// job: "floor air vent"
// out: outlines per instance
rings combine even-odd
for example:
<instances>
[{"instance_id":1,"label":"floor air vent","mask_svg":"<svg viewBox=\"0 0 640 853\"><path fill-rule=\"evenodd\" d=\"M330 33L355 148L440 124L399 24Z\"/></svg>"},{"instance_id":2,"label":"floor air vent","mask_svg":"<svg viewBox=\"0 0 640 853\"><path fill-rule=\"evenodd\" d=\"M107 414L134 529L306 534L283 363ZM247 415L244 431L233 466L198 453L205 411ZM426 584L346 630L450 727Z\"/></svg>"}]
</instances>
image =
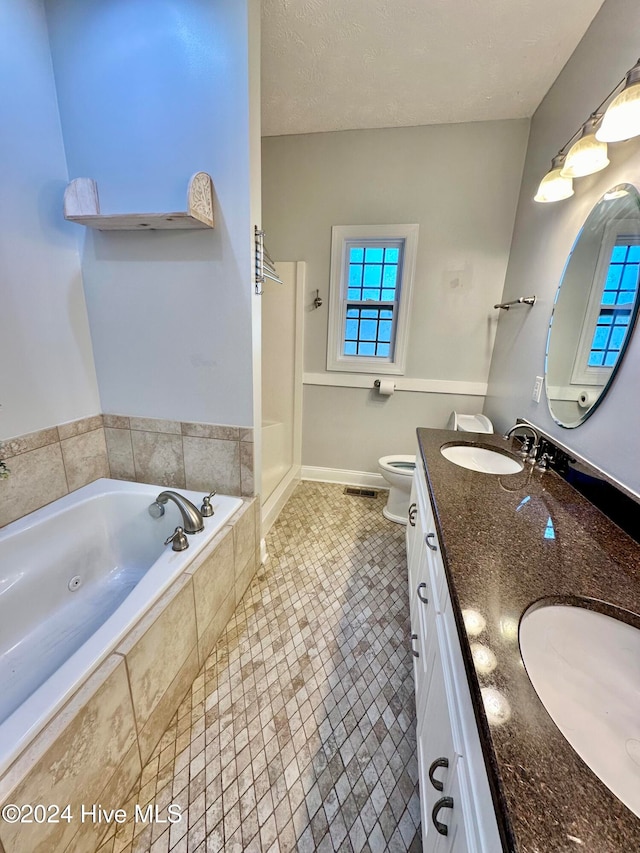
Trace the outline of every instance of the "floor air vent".
<instances>
[{"instance_id":1,"label":"floor air vent","mask_svg":"<svg viewBox=\"0 0 640 853\"><path fill-rule=\"evenodd\" d=\"M376 498L378 495L378 490L358 487L346 486L344 489L344 494L354 496L369 498Z\"/></svg>"}]
</instances>

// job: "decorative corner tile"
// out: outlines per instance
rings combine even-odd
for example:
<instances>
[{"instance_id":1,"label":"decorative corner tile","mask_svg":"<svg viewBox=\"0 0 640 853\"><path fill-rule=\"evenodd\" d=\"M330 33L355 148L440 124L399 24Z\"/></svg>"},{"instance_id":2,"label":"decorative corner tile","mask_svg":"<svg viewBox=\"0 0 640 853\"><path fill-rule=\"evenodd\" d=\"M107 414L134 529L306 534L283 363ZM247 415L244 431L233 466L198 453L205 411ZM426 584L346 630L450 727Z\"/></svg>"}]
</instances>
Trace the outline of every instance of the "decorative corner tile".
<instances>
[{"instance_id":1,"label":"decorative corner tile","mask_svg":"<svg viewBox=\"0 0 640 853\"><path fill-rule=\"evenodd\" d=\"M130 417L130 430L143 431L154 433L181 435L181 423L177 421L162 419L150 418Z\"/></svg>"},{"instance_id":2,"label":"decorative corner tile","mask_svg":"<svg viewBox=\"0 0 640 853\"><path fill-rule=\"evenodd\" d=\"M239 495L241 486L239 441L234 441L184 436L183 440L186 487L190 489L210 491L214 489L222 494Z\"/></svg>"},{"instance_id":3,"label":"decorative corner tile","mask_svg":"<svg viewBox=\"0 0 640 853\"><path fill-rule=\"evenodd\" d=\"M112 414L103 414L104 427L123 429L130 429L130 418L127 416Z\"/></svg>"},{"instance_id":4,"label":"decorative corner tile","mask_svg":"<svg viewBox=\"0 0 640 853\"><path fill-rule=\"evenodd\" d=\"M60 443L56 442L21 454L10 459L9 467L11 472L10 478L0 480L0 527L18 519L68 493L68 488Z\"/></svg>"},{"instance_id":5,"label":"decorative corner tile","mask_svg":"<svg viewBox=\"0 0 640 853\"><path fill-rule=\"evenodd\" d=\"M128 429L104 427L110 476L115 479L135 481L135 468L131 433Z\"/></svg>"},{"instance_id":6,"label":"decorative corner tile","mask_svg":"<svg viewBox=\"0 0 640 853\"><path fill-rule=\"evenodd\" d=\"M5 460L17 455L29 452L59 442L57 427L52 427L41 430L13 438L2 442L2 456Z\"/></svg>"},{"instance_id":7,"label":"decorative corner tile","mask_svg":"<svg viewBox=\"0 0 640 853\"><path fill-rule=\"evenodd\" d=\"M60 441L98 429L103 426L103 416L99 414L97 415L88 417L69 422L58 426L57 428Z\"/></svg>"},{"instance_id":8,"label":"decorative corner tile","mask_svg":"<svg viewBox=\"0 0 640 853\"><path fill-rule=\"evenodd\" d=\"M102 477L109 477L109 469L104 429L100 428L87 432L81 433L60 442L69 490L72 491L98 479Z\"/></svg>"},{"instance_id":9,"label":"decorative corner tile","mask_svg":"<svg viewBox=\"0 0 640 853\"><path fill-rule=\"evenodd\" d=\"M183 454L182 436L178 435L132 430L131 435L136 481L180 488L186 488Z\"/></svg>"},{"instance_id":10,"label":"decorative corner tile","mask_svg":"<svg viewBox=\"0 0 640 853\"><path fill-rule=\"evenodd\" d=\"M253 442L240 441L240 462L241 484L241 496L253 496L255 493L254 468L254 447Z\"/></svg>"},{"instance_id":11,"label":"decorative corner tile","mask_svg":"<svg viewBox=\"0 0 640 853\"><path fill-rule=\"evenodd\" d=\"M186 422L182 422L182 434L187 436L234 441L239 440L239 427L200 423Z\"/></svg>"}]
</instances>

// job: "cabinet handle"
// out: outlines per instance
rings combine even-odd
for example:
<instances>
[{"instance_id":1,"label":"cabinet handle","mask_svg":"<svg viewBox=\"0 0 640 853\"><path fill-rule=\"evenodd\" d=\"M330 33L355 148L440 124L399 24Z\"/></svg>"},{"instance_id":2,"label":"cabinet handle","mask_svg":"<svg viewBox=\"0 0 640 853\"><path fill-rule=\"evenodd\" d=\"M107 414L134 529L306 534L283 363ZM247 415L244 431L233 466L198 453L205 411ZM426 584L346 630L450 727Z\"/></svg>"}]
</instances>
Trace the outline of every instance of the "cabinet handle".
<instances>
[{"instance_id":1,"label":"cabinet handle","mask_svg":"<svg viewBox=\"0 0 640 853\"><path fill-rule=\"evenodd\" d=\"M414 633L412 634L411 635L411 648L412 654L415 658L419 658L419 652L414 649L413 646L413 641L418 639L418 635Z\"/></svg>"},{"instance_id":2,"label":"cabinet handle","mask_svg":"<svg viewBox=\"0 0 640 853\"><path fill-rule=\"evenodd\" d=\"M425 541L429 549L433 551L437 551L438 550L437 546L430 541L433 538L435 538L435 532L431 532L425 535Z\"/></svg>"},{"instance_id":3,"label":"cabinet handle","mask_svg":"<svg viewBox=\"0 0 640 853\"><path fill-rule=\"evenodd\" d=\"M425 604L428 604L428 599L425 595L424 598L421 594L420 590L427 587L427 584L425 582L422 582L418 585L417 590L417 595L420 601Z\"/></svg>"},{"instance_id":4,"label":"cabinet handle","mask_svg":"<svg viewBox=\"0 0 640 853\"><path fill-rule=\"evenodd\" d=\"M436 770L441 767L445 768L449 768L449 762L446 756L433 761L428 772L429 779L433 786L436 790L442 792L444 788L444 783L433 777Z\"/></svg>"},{"instance_id":5,"label":"cabinet handle","mask_svg":"<svg viewBox=\"0 0 640 853\"><path fill-rule=\"evenodd\" d=\"M412 503L409 508L408 513L408 522L411 527L415 527L415 519L417 511L417 507L416 503Z\"/></svg>"},{"instance_id":6,"label":"cabinet handle","mask_svg":"<svg viewBox=\"0 0 640 853\"><path fill-rule=\"evenodd\" d=\"M445 836L448 835L448 828L446 824L438 820L438 814L442 808L453 808L454 804L453 798L447 796L439 799L435 804L432 811L432 821L438 833Z\"/></svg>"}]
</instances>

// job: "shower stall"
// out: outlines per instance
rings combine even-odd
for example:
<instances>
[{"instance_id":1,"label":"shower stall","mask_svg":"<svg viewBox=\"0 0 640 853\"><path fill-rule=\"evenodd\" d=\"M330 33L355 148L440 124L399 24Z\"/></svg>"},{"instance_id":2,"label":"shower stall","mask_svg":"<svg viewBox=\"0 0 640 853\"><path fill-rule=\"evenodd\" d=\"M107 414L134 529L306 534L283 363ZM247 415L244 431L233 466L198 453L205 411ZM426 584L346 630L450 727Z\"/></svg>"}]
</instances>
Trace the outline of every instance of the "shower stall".
<instances>
[{"instance_id":1,"label":"shower stall","mask_svg":"<svg viewBox=\"0 0 640 853\"><path fill-rule=\"evenodd\" d=\"M262 484L261 497L262 505L263 535L268 531L300 478L301 462L303 305L306 264L302 262L280 262L275 263L282 284L266 279L263 285L262 304Z\"/></svg>"}]
</instances>

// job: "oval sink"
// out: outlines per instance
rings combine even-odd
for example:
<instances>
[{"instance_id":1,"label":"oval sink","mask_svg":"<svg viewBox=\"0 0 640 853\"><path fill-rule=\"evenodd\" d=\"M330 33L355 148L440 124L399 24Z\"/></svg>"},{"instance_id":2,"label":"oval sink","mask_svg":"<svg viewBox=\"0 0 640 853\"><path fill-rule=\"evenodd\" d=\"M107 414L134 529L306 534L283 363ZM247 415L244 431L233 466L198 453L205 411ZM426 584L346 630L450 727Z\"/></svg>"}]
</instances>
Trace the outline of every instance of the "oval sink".
<instances>
[{"instance_id":1,"label":"oval sink","mask_svg":"<svg viewBox=\"0 0 640 853\"><path fill-rule=\"evenodd\" d=\"M457 465L478 472L500 475L519 473L525 467L521 461L509 455L490 449L467 444L449 444L441 447L441 454L447 459Z\"/></svg>"},{"instance_id":2,"label":"oval sink","mask_svg":"<svg viewBox=\"0 0 640 853\"><path fill-rule=\"evenodd\" d=\"M546 605L530 608L521 619L519 633L520 651L529 677L546 710L569 743L597 776L636 816L640 816L640 630L613 617L578 606Z\"/></svg>"}]
</instances>

